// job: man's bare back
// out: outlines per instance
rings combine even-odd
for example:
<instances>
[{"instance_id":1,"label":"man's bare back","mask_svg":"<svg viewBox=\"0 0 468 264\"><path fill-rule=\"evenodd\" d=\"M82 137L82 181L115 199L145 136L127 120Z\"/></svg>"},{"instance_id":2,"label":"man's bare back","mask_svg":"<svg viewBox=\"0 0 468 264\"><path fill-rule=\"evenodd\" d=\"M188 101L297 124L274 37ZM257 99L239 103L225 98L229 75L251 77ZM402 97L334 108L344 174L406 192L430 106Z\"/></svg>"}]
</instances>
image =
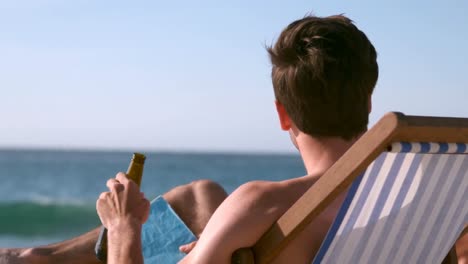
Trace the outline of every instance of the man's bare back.
<instances>
[{"instance_id":1,"label":"man's bare back","mask_svg":"<svg viewBox=\"0 0 468 264\"><path fill-rule=\"evenodd\" d=\"M290 242L290 243L275 259L272 263L277 264L300 263L311 263L311 262L318 251L324 239L340 208L346 193L342 193L322 214L320 214L316 219L312 221L304 231L299 234L297 238ZM308 185L299 183L300 186L302 184L305 192ZM310 180L314 182L319 178L315 177ZM311 177L310 175L305 177Z\"/></svg>"}]
</instances>

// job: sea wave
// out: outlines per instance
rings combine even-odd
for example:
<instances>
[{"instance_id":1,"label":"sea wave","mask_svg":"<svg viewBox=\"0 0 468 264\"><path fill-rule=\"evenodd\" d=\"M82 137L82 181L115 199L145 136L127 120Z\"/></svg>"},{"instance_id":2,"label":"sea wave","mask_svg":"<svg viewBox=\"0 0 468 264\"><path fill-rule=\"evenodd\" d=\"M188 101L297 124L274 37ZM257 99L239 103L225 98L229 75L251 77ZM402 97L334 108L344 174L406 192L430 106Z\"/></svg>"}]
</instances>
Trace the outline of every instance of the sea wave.
<instances>
[{"instance_id":1,"label":"sea wave","mask_svg":"<svg viewBox=\"0 0 468 264\"><path fill-rule=\"evenodd\" d=\"M82 204L74 202L68 203L60 202L56 203L40 201L10 201L10 202L0 202L0 236L32 237L41 236L53 236L74 235L82 233L98 226L100 222L95 209L95 205L90 203Z\"/></svg>"}]
</instances>

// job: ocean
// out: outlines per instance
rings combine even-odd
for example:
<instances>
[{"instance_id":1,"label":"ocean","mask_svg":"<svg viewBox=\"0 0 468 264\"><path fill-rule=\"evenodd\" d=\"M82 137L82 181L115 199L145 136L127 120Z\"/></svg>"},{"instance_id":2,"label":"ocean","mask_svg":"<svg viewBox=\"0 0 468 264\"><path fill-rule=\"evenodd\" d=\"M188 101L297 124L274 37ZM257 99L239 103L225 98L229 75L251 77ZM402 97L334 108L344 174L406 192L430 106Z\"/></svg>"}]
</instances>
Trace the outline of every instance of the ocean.
<instances>
[{"instance_id":1,"label":"ocean","mask_svg":"<svg viewBox=\"0 0 468 264\"><path fill-rule=\"evenodd\" d=\"M100 223L95 208L95 202L101 192L106 191L105 182L119 171L125 172L132 156L132 152L118 151L81 151L8 149L10 150L0 150L0 247L28 247L52 243L71 238L97 227ZM199 179L210 179L219 183L230 193L243 183L254 180L267 180L276 181L304 175L305 170L299 155L219 153L145 152L147 156L141 188L149 200L175 187Z\"/></svg>"}]
</instances>

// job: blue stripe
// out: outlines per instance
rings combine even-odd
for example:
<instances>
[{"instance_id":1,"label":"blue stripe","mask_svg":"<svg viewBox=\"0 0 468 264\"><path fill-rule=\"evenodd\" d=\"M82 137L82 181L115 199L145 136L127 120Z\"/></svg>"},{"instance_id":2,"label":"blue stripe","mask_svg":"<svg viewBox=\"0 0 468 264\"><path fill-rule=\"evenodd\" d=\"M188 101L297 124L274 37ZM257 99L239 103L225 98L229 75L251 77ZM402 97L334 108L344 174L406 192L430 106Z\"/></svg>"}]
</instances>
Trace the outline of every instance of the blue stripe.
<instances>
[{"instance_id":1,"label":"blue stripe","mask_svg":"<svg viewBox=\"0 0 468 264\"><path fill-rule=\"evenodd\" d=\"M466 147L467 147L465 143L457 143L457 152L460 153L464 153L466 151Z\"/></svg>"},{"instance_id":2,"label":"blue stripe","mask_svg":"<svg viewBox=\"0 0 468 264\"><path fill-rule=\"evenodd\" d=\"M447 177L443 177L449 181L453 181L447 192L447 196L442 206L439 208L437 217L427 240L423 241L420 241L420 243L425 243L422 252L422 263L429 263L427 258L431 251L438 249L434 247L433 240L439 236L445 235L439 233L442 226L444 222L448 220L446 217L450 208L450 203L454 203L453 202L450 196L455 194L458 189L459 188L466 170L466 166L464 167L462 163L455 177L455 179L451 179ZM457 158L454 156L450 158L454 160Z\"/></svg>"},{"instance_id":3,"label":"blue stripe","mask_svg":"<svg viewBox=\"0 0 468 264\"><path fill-rule=\"evenodd\" d=\"M411 152L412 146L412 144L408 142L401 142L402 148L400 152Z\"/></svg>"},{"instance_id":4,"label":"blue stripe","mask_svg":"<svg viewBox=\"0 0 468 264\"><path fill-rule=\"evenodd\" d=\"M448 151L449 145L446 143L439 143L439 147L440 145L438 153L447 153Z\"/></svg>"},{"instance_id":5,"label":"blue stripe","mask_svg":"<svg viewBox=\"0 0 468 264\"><path fill-rule=\"evenodd\" d=\"M425 190L426 190L429 181L422 181L418 187L416 194L411 203L406 206L406 210L409 210L406 216L400 226L409 226L413 219L415 212L419 205ZM405 235L407 230L404 228L400 228L390 251L389 256L395 256L397 253L401 245L400 243L403 239ZM428 164L426 171L430 173L427 174L431 174L434 172L439 156L432 155L429 159ZM423 158L423 154L417 154ZM427 177L431 177L431 175L426 175ZM422 166L424 164L421 162Z\"/></svg>"},{"instance_id":6,"label":"blue stripe","mask_svg":"<svg viewBox=\"0 0 468 264\"><path fill-rule=\"evenodd\" d=\"M374 185L376 178L376 176L380 170L387 156L386 152L380 155L374 162L374 166L369 174L368 179L366 179L365 184L362 189L363 189L359 197L354 197L357 201L354 208L351 209L351 213L349 218L347 222L342 224L345 225L343 229L343 233L342 237L346 238L348 233L351 231L361 212L369 193ZM346 244L346 239L338 239L336 242L336 248L342 248L342 244Z\"/></svg>"},{"instance_id":7,"label":"blue stripe","mask_svg":"<svg viewBox=\"0 0 468 264\"><path fill-rule=\"evenodd\" d=\"M418 168L422 159L423 155L415 155L405 178L402 184L400 191L397 196L391 210L391 212L401 211L404 200L407 195L411 185L415 177ZM395 222L400 214L395 214L391 213L383 230L381 234L380 238L375 245L371 255L369 259L373 260L377 260L378 255L381 251L377 249L382 249L389 236L390 232L396 228L402 228L400 227L395 227Z\"/></svg>"},{"instance_id":8,"label":"blue stripe","mask_svg":"<svg viewBox=\"0 0 468 264\"><path fill-rule=\"evenodd\" d=\"M379 175L379 181L384 181L382 190L378 196L374 209L370 208L364 208L368 210L372 210L370 217L365 229L363 231L363 238L369 238L374 231L376 224L373 224L377 222L390 193L391 189L400 170L404 159L406 154L398 154L395 159L389 171L386 175ZM370 244L366 243L359 243L353 254L351 258L350 263L357 263L362 256L365 249Z\"/></svg>"},{"instance_id":9,"label":"blue stripe","mask_svg":"<svg viewBox=\"0 0 468 264\"><path fill-rule=\"evenodd\" d=\"M314 259L313 264L320 263L322 262L323 258L328 250L330 246L332 241L335 237L338 230L347 212L353 198L356 193L361 182L365 172L364 172L353 182L341 207L330 229L315 258Z\"/></svg>"},{"instance_id":10,"label":"blue stripe","mask_svg":"<svg viewBox=\"0 0 468 264\"><path fill-rule=\"evenodd\" d=\"M415 153L433 153L444 154L449 152L449 146L455 144L457 148L449 153L453 154L459 154L464 153L467 151L468 145L465 143L449 143L441 142L437 143L433 142L415 142L411 143L407 142L396 142L392 144L399 144L401 149L398 153L406 153L410 152ZM420 150L416 152L414 147L412 147L418 144L420 146ZM438 145L439 149L435 152L435 147L431 147L431 145ZM398 152L394 150L393 150L393 152ZM389 150L392 151L392 149Z\"/></svg>"},{"instance_id":11,"label":"blue stripe","mask_svg":"<svg viewBox=\"0 0 468 264\"><path fill-rule=\"evenodd\" d=\"M420 142L422 143L418 143L421 145L421 149L420 153L426 153L430 152L431 148L430 149L430 144L426 142Z\"/></svg>"},{"instance_id":12,"label":"blue stripe","mask_svg":"<svg viewBox=\"0 0 468 264\"><path fill-rule=\"evenodd\" d=\"M428 181L437 180L435 187L433 191L433 195L429 196L427 203L428 206L426 206L420 219L411 219L414 221L418 221L415 230L414 234L412 237L412 242L407 249L403 259L408 260L415 254L415 247L418 243L423 235L423 229L426 225L424 223L429 217L431 215L434 208L431 206L436 202L438 195L446 182L445 177L438 177L434 178L434 174L430 176L432 177L424 179ZM444 167L443 166L442 172L448 172L453 165L454 161L453 159L448 159ZM419 259L420 255L417 256Z\"/></svg>"}]
</instances>

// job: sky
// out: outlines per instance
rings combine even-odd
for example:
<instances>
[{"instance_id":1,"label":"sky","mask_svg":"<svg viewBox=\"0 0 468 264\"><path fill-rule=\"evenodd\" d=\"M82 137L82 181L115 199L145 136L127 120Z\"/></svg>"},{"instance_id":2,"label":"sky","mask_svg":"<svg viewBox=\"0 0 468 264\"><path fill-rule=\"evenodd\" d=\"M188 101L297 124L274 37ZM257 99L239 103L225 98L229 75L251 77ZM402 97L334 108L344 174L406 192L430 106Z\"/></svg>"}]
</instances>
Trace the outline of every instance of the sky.
<instances>
[{"instance_id":1,"label":"sky","mask_svg":"<svg viewBox=\"0 0 468 264\"><path fill-rule=\"evenodd\" d=\"M370 119L370 126L388 111L397 111L413 115L453 116L468 117L468 29L468 1L336 1L265 1L194 1L24 0L0 1L0 148L107 149L175 151L294 152L287 133L281 130L277 121L270 75L271 65L264 47L274 42L285 26L309 13L321 16L344 14L351 18L367 35L377 49L380 75L373 98L373 109Z\"/></svg>"}]
</instances>

